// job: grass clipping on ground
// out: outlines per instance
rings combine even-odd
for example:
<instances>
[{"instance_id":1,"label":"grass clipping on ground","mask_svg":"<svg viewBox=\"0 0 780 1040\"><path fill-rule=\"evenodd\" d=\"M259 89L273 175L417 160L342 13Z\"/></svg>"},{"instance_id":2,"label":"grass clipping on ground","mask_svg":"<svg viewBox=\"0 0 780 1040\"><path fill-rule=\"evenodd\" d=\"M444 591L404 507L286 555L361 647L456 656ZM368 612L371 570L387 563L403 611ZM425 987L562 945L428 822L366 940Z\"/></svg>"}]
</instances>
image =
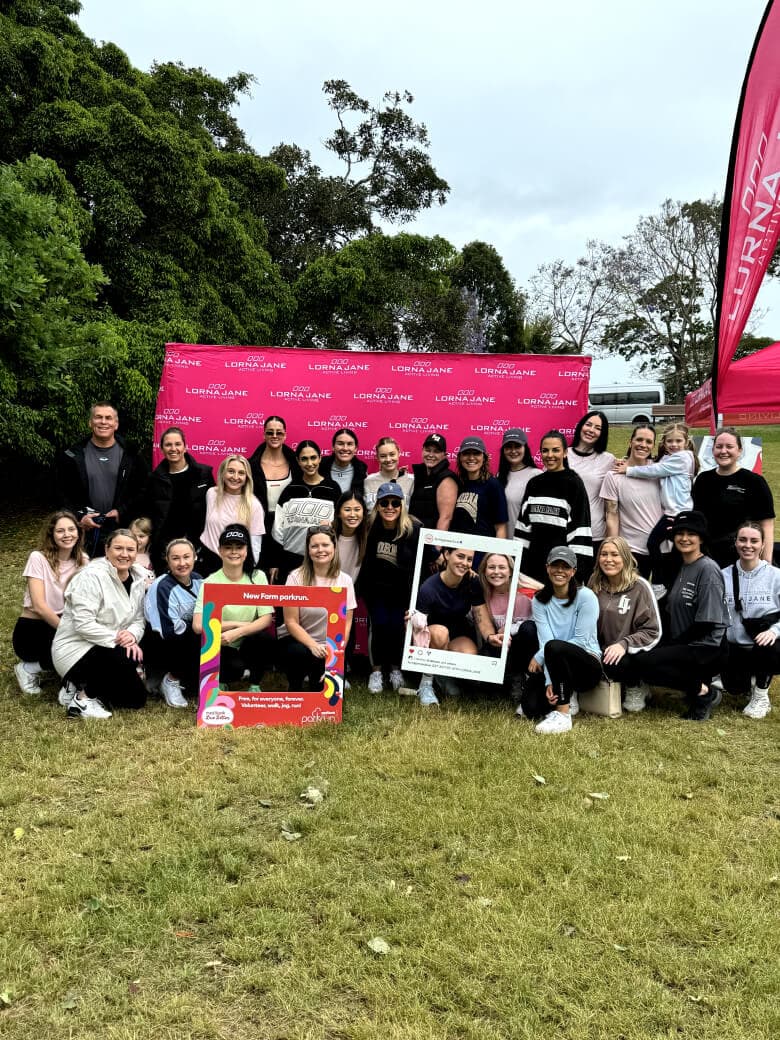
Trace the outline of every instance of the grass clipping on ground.
<instances>
[{"instance_id":1,"label":"grass clipping on ground","mask_svg":"<svg viewBox=\"0 0 780 1040\"><path fill-rule=\"evenodd\" d=\"M348 695L344 725L295 730L197 731L192 712L174 712L155 702L144 713L119 713L107 723L66 723L51 686L41 699L21 698L13 683L10 632L21 598L21 580L9 580L2 594L2 687L0 703L0 1034L15 1038L291 1038L409 1038L708 1038L748 1040L780 1034L778 932L780 901L779 712L759 723L745 719L729 698L705 726L680 722L672 699L644 715L613 720L580 717L567 737L541 739L504 704L465 700L431 713L389 695L371 697L360 685ZM18 576L31 543L29 521L7 523L2 572Z\"/></svg>"}]
</instances>

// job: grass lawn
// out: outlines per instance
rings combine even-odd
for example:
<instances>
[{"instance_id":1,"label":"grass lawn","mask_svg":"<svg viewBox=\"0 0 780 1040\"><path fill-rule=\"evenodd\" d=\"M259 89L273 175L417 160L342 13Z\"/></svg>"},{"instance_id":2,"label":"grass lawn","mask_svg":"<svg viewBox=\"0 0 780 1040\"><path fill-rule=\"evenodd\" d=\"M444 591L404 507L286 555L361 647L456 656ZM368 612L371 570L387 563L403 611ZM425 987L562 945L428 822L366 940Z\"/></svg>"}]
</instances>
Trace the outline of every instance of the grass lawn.
<instances>
[{"instance_id":1,"label":"grass lawn","mask_svg":"<svg viewBox=\"0 0 780 1040\"><path fill-rule=\"evenodd\" d=\"M204 733L194 728L194 713L168 711L156 702L141 713L120 713L106 723L66 723L51 686L41 699L23 699L14 685L10 633L21 603L23 562L34 541L37 518L7 512L3 519L0 674L0 1035L19 1040L159 1040L306 1040L555 1038L753 1040L780 1036L780 788L780 709L756 724L727 700L707 725L682 723L672 699L657 710L613 721L580 717L567 738L540 738L503 703L466 700L427 714L414 703L353 689L340 727ZM765 472L780 501L780 428L765 429ZM324 801L310 809L299 798L309 784L326 792ZM626 431L616 430L610 447L624 445Z\"/></svg>"}]
</instances>

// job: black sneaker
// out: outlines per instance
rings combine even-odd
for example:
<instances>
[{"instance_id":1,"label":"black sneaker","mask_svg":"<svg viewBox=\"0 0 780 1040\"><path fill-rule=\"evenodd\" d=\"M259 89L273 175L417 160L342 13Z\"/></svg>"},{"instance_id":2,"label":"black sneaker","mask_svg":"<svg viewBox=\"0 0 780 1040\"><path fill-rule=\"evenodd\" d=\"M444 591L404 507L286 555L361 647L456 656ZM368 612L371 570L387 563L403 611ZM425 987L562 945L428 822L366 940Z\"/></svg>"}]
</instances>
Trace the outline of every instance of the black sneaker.
<instances>
[{"instance_id":1,"label":"black sneaker","mask_svg":"<svg viewBox=\"0 0 780 1040\"><path fill-rule=\"evenodd\" d=\"M711 718L712 710L720 704L722 700L723 694L722 690L715 688L710 690L709 695L698 696L696 700L687 713L683 717L692 721L702 722L707 721Z\"/></svg>"}]
</instances>

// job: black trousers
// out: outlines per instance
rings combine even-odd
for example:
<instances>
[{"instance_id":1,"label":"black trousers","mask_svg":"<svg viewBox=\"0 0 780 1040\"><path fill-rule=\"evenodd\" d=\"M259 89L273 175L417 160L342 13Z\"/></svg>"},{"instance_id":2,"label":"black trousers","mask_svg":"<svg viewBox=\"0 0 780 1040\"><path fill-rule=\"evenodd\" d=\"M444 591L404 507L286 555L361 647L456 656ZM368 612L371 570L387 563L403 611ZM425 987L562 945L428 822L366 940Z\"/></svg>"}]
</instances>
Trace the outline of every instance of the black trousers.
<instances>
[{"instance_id":1,"label":"black trousers","mask_svg":"<svg viewBox=\"0 0 780 1040\"><path fill-rule=\"evenodd\" d=\"M287 677L289 691L296 692L302 691L304 682L308 677L312 689L321 689L325 668L325 659L315 657L308 648L291 636L287 636L279 640L278 647L281 669Z\"/></svg>"},{"instance_id":2,"label":"black trousers","mask_svg":"<svg viewBox=\"0 0 780 1040\"><path fill-rule=\"evenodd\" d=\"M633 686L642 681L656 685L666 686L682 692L690 705L696 704L702 684L709 685L712 677L721 671L726 659L725 648L720 646L714 647L683 645L661 645L647 651L627 656L620 662L623 666L621 679Z\"/></svg>"},{"instance_id":3,"label":"black trousers","mask_svg":"<svg viewBox=\"0 0 780 1040\"><path fill-rule=\"evenodd\" d=\"M38 662L44 670L52 670L51 647L56 629L43 620L20 617L16 622L12 636L12 643L15 654L22 661L28 663Z\"/></svg>"},{"instance_id":4,"label":"black trousers","mask_svg":"<svg viewBox=\"0 0 780 1040\"><path fill-rule=\"evenodd\" d=\"M558 699L550 708L568 704L573 692L592 689L601 679L602 671L601 660L576 645L563 640L552 640L544 645L544 663L551 680L552 688Z\"/></svg>"},{"instance_id":5,"label":"black trousers","mask_svg":"<svg viewBox=\"0 0 780 1040\"><path fill-rule=\"evenodd\" d=\"M184 633L163 639L158 633L148 629L142 641L146 674L161 677L167 673L178 679L191 695L197 692L199 684L200 637L189 628Z\"/></svg>"},{"instance_id":6,"label":"black trousers","mask_svg":"<svg viewBox=\"0 0 780 1040\"><path fill-rule=\"evenodd\" d=\"M387 669L400 666L405 632L404 619L405 607L389 605L373 600L368 606L370 623L369 654L372 666Z\"/></svg>"},{"instance_id":7,"label":"black trousers","mask_svg":"<svg viewBox=\"0 0 780 1040\"><path fill-rule=\"evenodd\" d=\"M146 703L147 692L144 684L137 671L137 663L131 658L127 656L125 648L117 646L109 648L101 646L94 646L65 674L65 680L84 690L89 697L97 698L109 708L141 709Z\"/></svg>"},{"instance_id":8,"label":"black trousers","mask_svg":"<svg viewBox=\"0 0 780 1040\"><path fill-rule=\"evenodd\" d=\"M220 657L220 683L227 683L239 680L247 668L250 673L249 684L259 685L264 672L273 668L276 647L275 638L266 630L243 638L239 647L222 645Z\"/></svg>"},{"instance_id":9,"label":"black trousers","mask_svg":"<svg viewBox=\"0 0 780 1040\"><path fill-rule=\"evenodd\" d=\"M512 636L508 652L505 673L505 686L509 685L513 676L524 674L527 670L531 659L539 648L535 622L528 620L521 623L516 634ZM500 657L500 648L483 644L480 652L485 656L494 657Z\"/></svg>"},{"instance_id":10,"label":"black trousers","mask_svg":"<svg viewBox=\"0 0 780 1040\"><path fill-rule=\"evenodd\" d=\"M761 647L757 645L745 646L729 642L727 663L721 668L721 677L727 691L734 693L748 693L751 685L751 677L755 675L757 687L767 688L773 675L780 673L780 640L769 646Z\"/></svg>"}]
</instances>

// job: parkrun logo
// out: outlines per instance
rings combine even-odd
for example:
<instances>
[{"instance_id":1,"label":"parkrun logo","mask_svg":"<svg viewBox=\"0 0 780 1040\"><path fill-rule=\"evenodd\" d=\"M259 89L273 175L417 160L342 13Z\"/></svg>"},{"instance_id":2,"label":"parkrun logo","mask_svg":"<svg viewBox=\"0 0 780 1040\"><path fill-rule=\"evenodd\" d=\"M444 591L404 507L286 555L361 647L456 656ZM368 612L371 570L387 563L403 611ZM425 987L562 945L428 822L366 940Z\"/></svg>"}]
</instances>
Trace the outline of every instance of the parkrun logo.
<instances>
[{"instance_id":1,"label":"parkrun logo","mask_svg":"<svg viewBox=\"0 0 780 1040\"><path fill-rule=\"evenodd\" d=\"M359 401L381 403L391 403L412 402L415 397L411 394L400 394L394 393L392 387L376 387L373 392L357 393L353 393L353 399Z\"/></svg>"},{"instance_id":2,"label":"parkrun logo","mask_svg":"<svg viewBox=\"0 0 780 1040\"><path fill-rule=\"evenodd\" d=\"M310 401L331 400L333 395L329 392L320 392L312 391L310 386L300 385L295 385L288 390L280 391L271 391L269 395L272 398L294 401Z\"/></svg>"},{"instance_id":3,"label":"parkrun logo","mask_svg":"<svg viewBox=\"0 0 780 1040\"><path fill-rule=\"evenodd\" d=\"M411 364L400 364L391 366L391 371L402 374L422 376L436 376L453 373L453 368L437 365L430 361L418 361Z\"/></svg>"},{"instance_id":4,"label":"parkrun logo","mask_svg":"<svg viewBox=\"0 0 780 1040\"><path fill-rule=\"evenodd\" d=\"M171 351L166 354L165 361L165 365L174 368L187 368L202 367L202 360L184 356L179 351Z\"/></svg>"},{"instance_id":5,"label":"parkrun logo","mask_svg":"<svg viewBox=\"0 0 780 1040\"><path fill-rule=\"evenodd\" d=\"M475 366L474 371L475 375L495 376L505 379L517 379L537 376L537 370L524 368L520 369L516 368L513 362L498 362L492 365Z\"/></svg>"},{"instance_id":6,"label":"parkrun logo","mask_svg":"<svg viewBox=\"0 0 780 1040\"><path fill-rule=\"evenodd\" d=\"M488 396L478 395L474 389L460 389L456 394L435 396L435 402L463 406L480 406L486 404L495 404L497 399L493 396Z\"/></svg>"},{"instance_id":7,"label":"parkrun logo","mask_svg":"<svg viewBox=\"0 0 780 1040\"><path fill-rule=\"evenodd\" d=\"M189 387L185 388L185 394L213 399L226 399L243 398L248 397L248 390L237 390L228 388L226 383L211 383L206 387Z\"/></svg>"},{"instance_id":8,"label":"parkrun logo","mask_svg":"<svg viewBox=\"0 0 780 1040\"><path fill-rule=\"evenodd\" d=\"M358 363L352 362L347 358L334 358L325 362L308 363L308 371L325 372L330 372L338 374L366 372L370 371L371 367L370 363Z\"/></svg>"},{"instance_id":9,"label":"parkrun logo","mask_svg":"<svg viewBox=\"0 0 780 1040\"><path fill-rule=\"evenodd\" d=\"M226 360L223 366L227 369L231 369L257 371L273 371L284 370L288 367L286 361L272 361L266 360L263 354L257 355L249 355L245 359L237 360Z\"/></svg>"}]
</instances>

